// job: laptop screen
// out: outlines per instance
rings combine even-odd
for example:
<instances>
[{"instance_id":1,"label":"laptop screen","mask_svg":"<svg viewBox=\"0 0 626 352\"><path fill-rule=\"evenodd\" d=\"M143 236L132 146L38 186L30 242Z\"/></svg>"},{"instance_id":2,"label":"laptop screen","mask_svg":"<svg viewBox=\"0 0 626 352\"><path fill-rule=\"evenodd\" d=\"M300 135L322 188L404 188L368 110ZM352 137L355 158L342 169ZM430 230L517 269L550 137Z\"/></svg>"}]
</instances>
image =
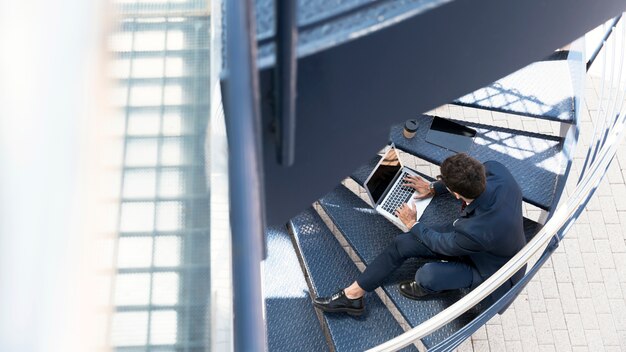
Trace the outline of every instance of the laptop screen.
<instances>
[{"instance_id":1,"label":"laptop screen","mask_svg":"<svg viewBox=\"0 0 626 352\"><path fill-rule=\"evenodd\" d=\"M395 175L402 167L395 149L392 146L383 157L383 159L380 163L377 168L366 183L365 186L368 190L375 204L378 204L385 191L394 179Z\"/></svg>"}]
</instances>

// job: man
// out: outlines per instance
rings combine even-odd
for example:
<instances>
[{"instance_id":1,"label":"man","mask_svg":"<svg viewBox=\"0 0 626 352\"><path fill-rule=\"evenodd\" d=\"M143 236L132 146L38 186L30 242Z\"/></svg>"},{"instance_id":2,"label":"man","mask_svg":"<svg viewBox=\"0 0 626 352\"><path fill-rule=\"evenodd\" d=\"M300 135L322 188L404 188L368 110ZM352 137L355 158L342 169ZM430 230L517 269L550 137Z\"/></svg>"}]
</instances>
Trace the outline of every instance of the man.
<instances>
[{"instance_id":1,"label":"man","mask_svg":"<svg viewBox=\"0 0 626 352\"><path fill-rule=\"evenodd\" d=\"M498 162L490 161L483 164L465 154L456 154L443 161L438 181L429 184L419 176L410 176L404 181L418 192L417 198L431 197L449 192L462 201L462 209L460 215L453 223L438 231L416 221L416 211L405 203L399 207L396 213L401 221L410 229L408 233L401 234L381 253L351 285L329 297L319 297L314 300L315 307L328 312L343 312L359 316L364 310L363 296L380 286L389 275L407 259L413 257L434 259L417 269L414 280L399 283L400 293L409 299L423 299L452 290L467 288L473 289L494 273L519 251L526 243L523 227L522 204L522 194L519 186L506 168ZM525 267L489 297L494 301L508 291L524 274Z\"/></svg>"}]
</instances>

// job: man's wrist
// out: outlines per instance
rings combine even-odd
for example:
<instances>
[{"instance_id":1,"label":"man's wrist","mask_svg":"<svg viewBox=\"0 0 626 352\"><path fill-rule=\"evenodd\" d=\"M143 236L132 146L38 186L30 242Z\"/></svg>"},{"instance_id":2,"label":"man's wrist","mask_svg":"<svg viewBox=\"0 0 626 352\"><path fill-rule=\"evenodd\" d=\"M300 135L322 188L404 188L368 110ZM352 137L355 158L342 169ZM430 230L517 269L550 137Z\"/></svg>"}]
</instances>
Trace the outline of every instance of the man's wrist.
<instances>
[{"instance_id":1,"label":"man's wrist","mask_svg":"<svg viewBox=\"0 0 626 352\"><path fill-rule=\"evenodd\" d=\"M412 221L407 224L406 225L409 230L411 230L413 226L414 227L418 222L419 221L414 220Z\"/></svg>"}]
</instances>

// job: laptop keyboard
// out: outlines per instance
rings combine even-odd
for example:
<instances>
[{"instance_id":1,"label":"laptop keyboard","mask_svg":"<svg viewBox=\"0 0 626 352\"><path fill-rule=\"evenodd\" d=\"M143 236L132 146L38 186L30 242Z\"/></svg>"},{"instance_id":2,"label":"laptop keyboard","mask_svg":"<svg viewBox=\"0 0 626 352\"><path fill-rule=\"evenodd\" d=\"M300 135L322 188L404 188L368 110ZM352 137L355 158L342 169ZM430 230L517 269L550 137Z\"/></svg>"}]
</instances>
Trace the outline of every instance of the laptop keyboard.
<instances>
[{"instance_id":1,"label":"laptop keyboard","mask_svg":"<svg viewBox=\"0 0 626 352\"><path fill-rule=\"evenodd\" d=\"M382 208L397 218L395 212L400 205L409 201L412 194L413 194L414 190L413 188L406 186L402 186L404 178L409 174L403 171L394 189L388 194L388 196L382 205Z\"/></svg>"}]
</instances>

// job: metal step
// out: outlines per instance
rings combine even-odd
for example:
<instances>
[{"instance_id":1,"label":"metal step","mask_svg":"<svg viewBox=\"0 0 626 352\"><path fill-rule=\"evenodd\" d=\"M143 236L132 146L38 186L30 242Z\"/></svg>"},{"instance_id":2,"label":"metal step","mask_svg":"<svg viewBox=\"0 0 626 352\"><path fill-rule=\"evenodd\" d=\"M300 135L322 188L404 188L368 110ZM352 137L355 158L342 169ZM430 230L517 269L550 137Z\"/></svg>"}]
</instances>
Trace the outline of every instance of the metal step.
<instances>
[{"instance_id":1,"label":"metal step","mask_svg":"<svg viewBox=\"0 0 626 352\"><path fill-rule=\"evenodd\" d=\"M383 217L371 209L371 207L345 187L340 186L320 200L320 204L330 218L352 247L357 256L367 265L392 242L393 238L402 232ZM444 297L440 297L422 301L413 301L402 296L397 289L397 282L413 278L416 270L422 262L417 259L411 259L395 272L382 287L410 325L414 327L432 317L461 298L467 292L462 292ZM429 226L435 226L448 224L458 217L460 210L460 202L450 195L443 195L434 198L425 212L420 221ZM431 347L442 341L473 319L484 307L476 307L468 312L422 340L426 347ZM527 237L531 238L539 229L540 225L526 218L524 222Z\"/></svg>"},{"instance_id":2,"label":"metal step","mask_svg":"<svg viewBox=\"0 0 626 352\"><path fill-rule=\"evenodd\" d=\"M352 283L360 272L314 209L310 208L289 221L289 223L312 288L316 296L327 296ZM401 334L403 331L379 298L372 294L365 297L366 311L360 318L352 317L346 314L323 313L323 320L335 351L362 351L375 346ZM412 351L416 349L411 346L403 350Z\"/></svg>"},{"instance_id":3,"label":"metal step","mask_svg":"<svg viewBox=\"0 0 626 352\"><path fill-rule=\"evenodd\" d=\"M577 85L573 84L573 80L584 73L582 62L582 55L578 52L572 52L571 56L576 59L568 60L569 51L558 51L543 60L531 64L485 87L468 94L454 101L453 104L556 121L573 124L576 120L575 101L576 97L580 97L582 92L576 92Z\"/></svg>"},{"instance_id":4,"label":"metal step","mask_svg":"<svg viewBox=\"0 0 626 352\"><path fill-rule=\"evenodd\" d=\"M308 287L289 234L286 228L276 226L266 229L266 239L268 254L265 262L264 297L266 309L268 347L269 351L306 351L315 352L328 350L324 335L314 309L312 305Z\"/></svg>"},{"instance_id":5,"label":"metal step","mask_svg":"<svg viewBox=\"0 0 626 352\"><path fill-rule=\"evenodd\" d=\"M508 168L522 189L524 200L529 203L546 210L552 209L557 191L557 185L562 188L562 181L566 175L567 168L570 162L563 152L564 138L462 121L451 120L477 130L477 134L472 145L467 153L482 162L492 160L500 162ZM426 142L425 138L434 117L427 115L423 115L418 118L419 126L416 136L409 140L402 135L402 125L396 125L391 128L390 138L397 148L433 163L439 165L448 157L456 153L443 148Z\"/></svg>"}]
</instances>

